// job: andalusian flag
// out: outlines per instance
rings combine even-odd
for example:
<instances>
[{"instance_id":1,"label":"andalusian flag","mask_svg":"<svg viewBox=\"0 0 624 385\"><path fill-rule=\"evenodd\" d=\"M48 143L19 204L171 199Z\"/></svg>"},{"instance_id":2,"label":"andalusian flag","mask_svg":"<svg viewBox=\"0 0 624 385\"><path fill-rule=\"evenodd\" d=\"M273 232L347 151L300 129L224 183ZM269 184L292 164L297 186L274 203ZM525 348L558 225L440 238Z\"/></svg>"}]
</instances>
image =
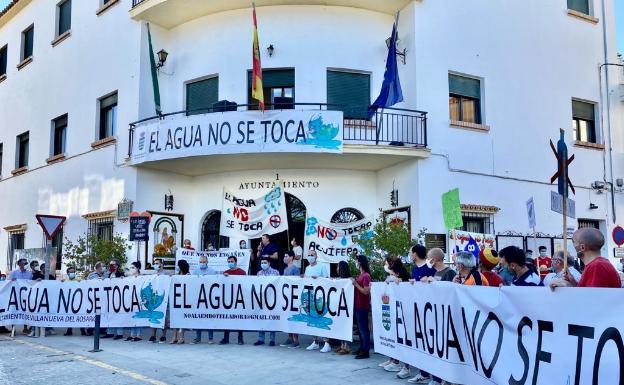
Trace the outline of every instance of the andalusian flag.
<instances>
[{"instance_id":1,"label":"andalusian flag","mask_svg":"<svg viewBox=\"0 0 624 385\"><path fill-rule=\"evenodd\" d=\"M264 97L262 79L262 73L260 53L258 36L256 14L255 7L255 3L256 2L252 3L253 11L253 64L252 85L251 94L252 98L258 101L260 110L263 111L265 107L264 102Z\"/></svg>"},{"instance_id":2,"label":"andalusian flag","mask_svg":"<svg viewBox=\"0 0 624 385\"><path fill-rule=\"evenodd\" d=\"M154 52L152 44L151 34L149 24L147 22L148 41L149 47L149 52L151 72L153 91L154 99L156 114L161 116L161 106L159 86L157 74L157 68L155 60Z\"/></svg>"}]
</instances>

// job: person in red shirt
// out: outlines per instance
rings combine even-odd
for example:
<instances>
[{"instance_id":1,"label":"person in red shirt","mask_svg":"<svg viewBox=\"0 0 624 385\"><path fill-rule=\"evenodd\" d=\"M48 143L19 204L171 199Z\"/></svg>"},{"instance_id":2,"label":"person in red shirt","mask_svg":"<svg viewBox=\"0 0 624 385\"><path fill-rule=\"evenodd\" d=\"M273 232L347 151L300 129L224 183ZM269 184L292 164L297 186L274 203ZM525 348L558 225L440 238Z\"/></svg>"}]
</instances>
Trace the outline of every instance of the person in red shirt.
<instances>
[{"instance_id":1,"label":"person in red shirt","mask_svg":"<svg viewBox=\"0 0 624 385\"><path fill-rule=\"evenodd\" d=\"M355 292L354 307L357 325L360 336L360 347L355 359L365 359L369 358L370 343L369 314L371 307L370 288L371 280L369 263L367 257L359 254L356 258L356 265L359 270L359 274L357 278L351 278L353 284L355 288Z\"/></svg>"},{"instance_id":2,"label":"person in red shirt","mask_svg":"<svg viewBox=\"0 0 624 385\"><path fill-rule=\"evenodd\" d=\"M502 278L496 273L491 271L496 267L500 261L500 259L496 250L489 248L482 248L479 253L480 265L480 271L486 278L490 286L498 287L502 286L503 282Z\"/></svg>"},{"instance_id":3,"label":"person in red shirt","mask_svg":"<svg viewBox=\"0 0 624 385\"><path fill-rule=\"evenodd\" d=\"M242 276L247 275L245 271L237 266L237 259L234 255L227 258L228 265L228 269L222 274L227 277L231 275L236 276ZM223 339L218 343L221 345L229 344L229 337L230 331L225 329ZM243 345L244 343L242 331L238 330L238 344Z\"/></svg>"},{"instance_id":4,"label":"person in red shirt","mask_svg":"<svg viewBox=\"0 0 624 385\"><path fill-rule=\"evenodd\" d=\"M552 264L552 260L550 256L548 256L547 252L547 248L544 246L540 246L538 250L539 251L538 256L535 260L535 264L538 271L540 275L542 281L548 273L550 273L551 268Z\"/></svg>"},{"instance_id":5,"label":"person in red shirt","mask_svg":"<svg viewBox=\"0 0 624 385\"><path fill-rule=\"evenodd\" d=\"M621 283L620 278L614 266L606 259L600 255L600 250L605 242L604 236L599 230L592 228L581 228L573 234L572 241L578 257L584 262L585 268L578 283L569 272L565 272L565 279L571 286L582 287L621 288ZM564 286L565 284L551 285L551 287Z\"/></svg>"}]
</instances>

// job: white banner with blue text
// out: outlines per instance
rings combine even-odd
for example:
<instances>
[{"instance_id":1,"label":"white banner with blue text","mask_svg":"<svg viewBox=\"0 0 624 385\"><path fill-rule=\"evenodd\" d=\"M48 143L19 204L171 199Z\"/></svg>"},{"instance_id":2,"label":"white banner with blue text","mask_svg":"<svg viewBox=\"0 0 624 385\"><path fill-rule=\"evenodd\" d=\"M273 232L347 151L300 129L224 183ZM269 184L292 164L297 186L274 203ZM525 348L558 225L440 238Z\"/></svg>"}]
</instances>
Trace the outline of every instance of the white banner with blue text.
<instances>
[{"instance_id":1,"label":"white banner with blue text","mask_svg":"<svg viewBox=\"0 0 624 385\"><path fill-rule=\"evenodd\" d=\"M376 283L372 285L372 313L375 351L428 372L452 383L476 385L514 385L525 384L538 385L624 384L624 351L623 334L624 304L618 299L621 295L620 289L578 288L560 288L553 292L548 288L524 287L506 287L500 288L464 286L447 282L436 282L431 284L411 283L394 284Z\"/></svg>"},{"instance_id":2,"label":"white banner with blue text","mask_svg":"<svg viewBox=\"0 0 624 385\"><path fill-rule=\"evenodd\" d=\"M172 328L277 331L310 335L352 341L354 289L351 280L341 279L306 278L277 276L273 277L243 276L173 276L170 298L170 324Z\"/></svg>"},{"instance_id":3,"label":"white banner with blue text","mask_svg":"<svg viewBox=\"0 0 624 385\"><path fill-rule=\"evenodd\" d=\"M372 232L376 220L371 216L358 221L346 223L332 223L324 221L313 215L307 214L304 239L304 250L312 249L316 250L319 261L329 263L337 263L341 261L347 261L352 254L358 252L360 249L355 241L360 235Z\"/></svg>"},{"instance_id":4,"label":"white banner with blue text","mask_svg":"<svg viewBox=\"0 0 624 385\"><path fill-rule=\"evenodd\" d=\"M137 277L71 282L64 282L51 280L41 281L18 280L0 282L0 326L23 324L44 327L93 327L96 314L101 314L101 327L147 327L162 328L164 324L171 278L167 276L150 275Z\"/></svg>"},{"instance_id":5,"label":"white banner with blue text","mask_svg":"<svg viewBox=\"0 0 624 385\"><path fill-rule=\"evenodd\" d=\"M343 113L339 111L317 110L290 110L244 111L234 111L192 115L180 114L137 124L133 130L131 163L136 164L150 161L219 154L262 153L284 153L317 152L342 153L343 143Z\"/></svg>"},{"instance_id":6,"label":"white banner with blue text","mask_svg":"<svg viewBox=\"0 0 624 385\"><path fill-rule=\"evenodd\" d=\"M201 257L206 257L208 266L217 273L222 273L229 269L227 260L231 257L235 257L237 262L237 267L243 269L246 273L249 268L251 251L248 249L221 249L213 251L198 251L180 248L176 252L176 267L179 260L186 260L189 265L191 274L195 274L195 272L199 267L199 262Z\"/></svg>"}]
</instances>

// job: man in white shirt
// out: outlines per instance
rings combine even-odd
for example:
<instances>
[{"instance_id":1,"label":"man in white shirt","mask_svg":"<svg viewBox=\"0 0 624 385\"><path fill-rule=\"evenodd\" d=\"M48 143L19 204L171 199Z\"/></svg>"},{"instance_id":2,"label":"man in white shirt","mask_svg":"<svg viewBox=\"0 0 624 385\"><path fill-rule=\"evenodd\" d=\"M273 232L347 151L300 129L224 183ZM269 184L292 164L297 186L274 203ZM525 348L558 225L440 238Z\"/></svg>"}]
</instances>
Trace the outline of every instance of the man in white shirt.
<instances>
[{"instance_id":1,"label":"man in white shirt","mask_svg":"<svg viewBox=\"0 0 624 385\"><path fill-rule=\"evenodd\" d=\"M293 265L300 269L301 269L303 254L303 250L301 246L299 246L295 238L293 238L291 242L292 250L294 254L293 263Z\"/></svg>"},{"instance_id":2,"label":"man in white shirt","mask_svg":"<svg viewBox=\"0 0 624 385\"><path fill-rule=\"evenodd\" d=\"M193 275L201 276L212 275L217 275L216 271L209 267L207 257L203 254L199 259L199 264L198 268L193 271ZM191 344L197 344L201 342L201 337L203 329L196 329L196 335ZM208 330L208 344L213 344L214 333L213 330Z\"/></svg>"},{"instance_id":3,"label":"man in white shirt","mask_svg":"<svg viewBox=\"0 0 624 385\"><path fill-rule=\"evenodd\" d=\"M543 286L550 286L550 283L556 280L564 280L564 260L563 251L558 251L552 258L552 267L553 271L546 275L543 280ZM581 279L581 273L573 267L575 261L568 255L568 270L577 282Z\"/></svg>"}]
</instances>

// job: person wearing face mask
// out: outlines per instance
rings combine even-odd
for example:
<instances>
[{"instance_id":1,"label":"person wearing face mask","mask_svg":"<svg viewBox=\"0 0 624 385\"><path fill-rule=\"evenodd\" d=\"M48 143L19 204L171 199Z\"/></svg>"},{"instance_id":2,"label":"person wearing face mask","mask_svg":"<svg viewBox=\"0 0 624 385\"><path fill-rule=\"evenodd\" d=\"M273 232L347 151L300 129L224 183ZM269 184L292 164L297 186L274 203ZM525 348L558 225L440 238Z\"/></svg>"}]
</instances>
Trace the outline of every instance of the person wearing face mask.
<instances>
[{"instance_id":1,"label":"person wearing face mask","mask_svg":"<svg viewBox=\"0 0 624 385\"><path fill-rule=\"evenodd\" d=\"M540 246L538 249L539 254L535 260L535 264L539 272L542 281L549 272L550 274L552 264L552 260L550 256L548 256L547 249L545 246Z\"/></svg>"},{"instance_id":2,"label":"person wearing face mask","mask_svg":"<svg viewBox=\"0 0 624 385\"><path fill-rule=\"evenodd\" d=\"M108 271L104 274L104 278L123 278L125 275L123 271L119 268L119 264L116 260L111 260L109 264Z\"/></svg>"},{"instance_id":3,"label":"person wearing face mask","mask_svg":"<svg viewBox=\"0 0 624 385\"><path fill-rule=\"evenodd\" d=\"M547 274L543 281L543 285L551 287L551 284L556 280L564 280L564 251L557 251L552 258L552 264L551 273ZM568 259L568 270L573 276L576 281L580 280L581 274L574 266L573 258L570 257L566 251L566 255Z\"/></svg>"},{"instance_id":4,"label":"person wearing face mask","mask_svg":"<svg viewBox=\"0 0 624 385\"><path fill-rule=\"evenodd\" d=\"M309 249L307 255L306 259L309 264L306 268L304 274L305 277L309 277L314 279L319 278L329 278L329 271L326 264L318 263L316 251L313 249ZM310 351L319 349L319 337L314 337L313 342L305 349ZM324 344L323 348L319 351L322 353L326 353L331 352L331 346L329 343L327 338L323 338Z\"/></svg>"},{"instance_id":5,"label":"person wearing face mask","mask_svg":"<svg viewBox=\"0 0 624 385\"><path fill-rule=\"evenodd\" d=\"M260 260L260 266L262 268L258 271L257 276L261 276L265 277L272 276L281 276L278 270L271 267L270 261L270 257L264 256ZM258 331L258 340L254 343L254 347L255 346L265 345L265 331ZM275 346L275 338L276 332L271 330L270 335L270 339L269 346Z\"/></svg>"},{"instance_id":6,"label":"person wearing face mask","mask_svg":"<svg viewBox=\"0 0 624 385\"><path fill-rule=\"evenodd\" d=\"M177 275L190 275L190 267L187 261L182 259L183 260L178 260L175 271ZM184 338L185 330L181 328L179 329L173 328L173 335L170 344L184 344L185 342Z\"/></svg>"},{"instance_id":7,"label":"person wearing face mask","mask_svg":"<svg viewBox=\"0 0 624 385\"><path fill-rule=\"evenodd\" d=\"M296 238L292 238L291 243L292 251L294 256L293 259L293 263L296 268L301 269L303 254L303 250L301 246L297 242Z\"/></svg>"},{"instance_id":8,"label":"person wearing face mask","mask_svg":"<svg viewBox=\"0 0 624 385\"><path fill-rule=\"evenodd\" d=\"M187 250L195 250L192 246L191 241L189 239L185 239L183 242L183 248Z\"/></svg>"},{"instance_id":9,"label":"person wearing face mask","mask_svg":"<svg viewBox=\"0 0 624 385\"><path fill-rule=\"evenodd\" d=\"M39 281L43 280L44 276L43 272L42 272L38 261L34 260L32 261L31 261L29 266L31 271L32 271L32 280L35 280Z\"/></svg>"},{"instance_id":10,"label":"person wearing face mask","mask_svg":"<svg viewBox=\"0 0 624 385\"><path fill-rule=\"evenodd\" d=\"M434 277L425 277L421 278L421 282L430 283L436 281L442 281L451 282L455 276L456 272L444 264L445 256L444 251L439 248L432 248L427 252L427 257L430 262L432 267L436 271Z\"/></svg>"},{"instance_id":11,"label":"person wearing face mask","mask_svg":"<svg viewBox=\"0 0 624 385\"><path fill-rule=\"evenodd\" d=\"M67 279L61 280L64 282L79 282L81 278L77 275L76 270L73 266L71 266L66 269ZM73 334L73 329L71 328L67 328L66 332L62 335L67 336L72 336ZM80 328L80 331L82 336L86 336L87 334L86 329L84 328Z\"/></svg>"},{"instance_id":12,"label":"person wearing face mask","mask_svg":"<svg viewBox=\"0 0 624 385\"><path fill-rule=\"evenodd\" d=\"M247 249L247 242L245 240L241 240L239 243L239 249L243 250Z\"/></svg>"},{"instance_id":13,"label":"person wearing face mask","mask_svg":"<svg viewBox=\"0 0 624 385\"><path fill-rule=\"evenodd\" d=\"M243 276L247 273L242 269L237 267L237 256L229 256L227 260L228 264L228 269L222 274L227 277L231 275L236 276ZM221 345L229 344L229 338L230 330L224 330L224 334L223 339L218 344ZM238 345L244 345L243 335L242 331L238 331Z\"/></svg>"},{"instance_id":14,"label":"person wearing face mask","mask_svg":"<svg viewBox=\"0 0 624 385\"><path fill-rule=\"evenodd\" d=\"M285 255L283 260L285 265L287 266L284 270L284 276L300 276L300 270L294 263L294 259L295 255L293 251L286 251ZM298 348L299 346L298 334L288 333L288 339L284 343L280 344L281 347Z\"/></svg>"},{"instance_id":15,"label":"person wearing face mask","mask_svg":"<svg viewBox=\"0 0 624 385\"><path fill-rule=\"evenodd\" d=\"M127 341L137 342L142 340L141 336L142 332L142 327L130 327L130 336L124 340ZM141 275L141 263L138 261L136 261L131 263L129 270L130 277L135 278L135 279Z\"/></svg>"},{"instance_id":16,"label":"person wearing face mask","mask_svg":"<svg viewBox=\"0 0 624 385\"><path fill-rule=\"evenodd\" d=\"M409 254L413 264L410 282L420 282L422 278L427 277L435 277L436 271L432 266L427 263L427 253L426 249L423 245L417 244L410 249Z\"/></svg>"},{"instance_id":17,"label":"person wearing face mask","mask_svg":"<svg viewBox=\"0 0 624 385\"><path fill-rule=\"evenodd\" d=\"M21 258L17 261L18 269L13 270L10 275L10 279L13 281L20 279L32 280L33 276L33 272L26 269L27 261L25 258Z\"/></svg>"},{"instance_id":18,"label":"person wearing face mask","mask_svg":"<svg viewBox=\"0 0 624 385\"><path fill-rule=\"evenodd\" d=\"M202 255L199 259L199 263L198 268L193 271L193 275L201 276L216 275L216 271L208 266L208 260L206 256ZM203 330L201 329L195 329L196 337L192 340L191 344L199 344L201 341L201 337ZM213 344L214 333L213 330L208 330L208 344Z\"/></svg>"},{"instance_id":19,"label":"person wearing face mask","mask_svg":"<svg viewBox=\"0 0 624 385\"><path fill-rule=\"evenodd\" d=\"M166 275L163 268L163 262L161 258L157 258L153 260L152 268L158 276L162 275ZM162 334L158 342L161 343L166 343L166 338L167 330L169 326L169 309L167 308L165 319L164 326L162 330ZM156 336L158 329L156 328L152 328L152 334L149 339L149 342L156 343Z\"/></svg>"},{"instance_id":20,"label":"person wearing face mask","mask_svg":"<svg viewBox=\"0 0 624 385\"><path fill-rule=\"evenodd\" d=\"M354 309L356 321L360 338L360 346L357 352L356 359L369 359L370 343L369 314L371 309L370 287L372 280L370 273L369 261L367 257L363 255L356 255L356 267L359 272L358 277L351 279L355 289L354 304Z\"/></svg>"},{"instance_id":21,"label":"person wearing face mask","mask_svg":"<svg viewBox=\"0 0 624 385\"><path fill-rule=\"evenodd\" d=\"M283 271L283 266L279 258L279 251L278 247L274 244L270 242L270 238L268 234L263 234L261 240L258 250L259 265L264 257L270 262L271 267L279 271Z\"/></svg>"},{"instance_id":22,"label":"person wearing face mask","mask_svg":"<svg viewBox=\"0 0 624 385\"><path fill-rule=\"evenodd\" d=\"M0 282L3 282L7 280L7 276L3 273L1 274L0 275Z\"/></svg>"},{"instance_id":23,"label":"person wearing face mask","mask_svg":"<svg viewBox=\"0 0 624 385\"><path fill-rule=\"evenodd\" d=\"M527 266L526 256L523 250L515 246L508 246L499 251L499 255L504 260L510 271L514 274L515 278L512 283L513 286L542 286L541 280L539 276Z\"/></svg>"},{"instance_id":24,"label":"person wearing face mask","mask_svg":"<svg viewBox=\"0 0 624 385\"><path fill-rule=\"evenodd\" d=\"M580 280L577 280L569 270L564 273L564 277L568 284L564 284L559 281L555 281L550 284L551 288L569 285L577 287L588 287L617 288L621 288L621 281L616 269L608 260L600 255L600 251L605 242L603 234L598 229L592 228L581 228L574 232L572 239L573 245L579 259L581 259L585 266L582 274Z\"/></svg>"}]
</instances>

